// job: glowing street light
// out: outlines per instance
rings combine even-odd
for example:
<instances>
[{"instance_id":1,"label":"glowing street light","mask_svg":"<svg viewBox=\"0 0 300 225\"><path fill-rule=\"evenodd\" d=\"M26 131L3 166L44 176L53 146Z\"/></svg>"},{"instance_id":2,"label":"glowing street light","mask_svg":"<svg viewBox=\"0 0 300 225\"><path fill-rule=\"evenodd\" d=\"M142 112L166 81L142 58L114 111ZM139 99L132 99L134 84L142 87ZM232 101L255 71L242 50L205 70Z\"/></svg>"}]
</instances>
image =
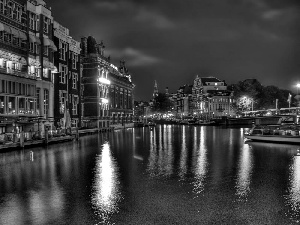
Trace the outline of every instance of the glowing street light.
<instances>
[{"instance_id":1,"label":"glowing street light","mask_svg":"<svg viewBox=\"0 0 300 225\"><path fill-rule=\"evenodd\" d=\"M300 83L299 83L296 85L297 89L297 96L299 93Z\"/></svg>"}]
</instances>

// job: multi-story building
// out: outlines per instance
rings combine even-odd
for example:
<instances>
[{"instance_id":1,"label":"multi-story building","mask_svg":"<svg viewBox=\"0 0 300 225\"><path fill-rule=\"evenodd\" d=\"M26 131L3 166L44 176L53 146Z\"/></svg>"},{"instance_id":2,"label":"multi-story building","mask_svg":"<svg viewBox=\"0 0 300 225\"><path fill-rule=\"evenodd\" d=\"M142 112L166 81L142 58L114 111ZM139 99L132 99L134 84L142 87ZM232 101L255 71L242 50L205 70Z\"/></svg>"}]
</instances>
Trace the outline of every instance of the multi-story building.
<instances>
[{"instance_id":1,"label":"multi-story building","mask_svg":"<svg viewBox=\"0 0 300 225\"><path fill-rule=\"evenodd\" d=\"M51 10L43 0L29 0L26 5L27 9L27 15L28 21L27 21L29 36L28 72L29 76L33 76L37 78L36 87L36 111L43 123L38 122L38 130L44 133L44 125L49 126L53 126L54 112L54 75L57 71L57 69L54 65L54 52L58 50L53 41L53 19Z\"/></svg>"},{"instance_id":2,"label":"multi-story building","mask_svg":"<svg viewBox=\"0 0 300 225\"><path fill-rule=\"evenodd\" d=\"M110 69L110 58L104 57L104 44L101 42L99 45L96 41L92 36L82 38L81 43L82 52L81 50L82 64L82 97L82 127L104 129L109 128L109 122L110 122L108 93L111 82L108 78L108 74Z\"/></svg>"},{"instance_id":3,"label":"multi-story building","mask_svg":"<svg viewBox=\"0 0 300 225\"><path fill-rule=\"evenodd\" d=\"M37 99L36 97L37 75L29 73L27 66L28 64L28 47L27 43L28 39L26 0L20 0L8 1L0 0L0 133L19 133L22 131L28 131L33 128L34 123L34 119L37 114L36 108Z\"/></svg>"},{"instance_id":4,"label":"multi-story building","mask_svg":"<svg viewBox=\"0 0 300 225\"><path fill-rule=\"evenodd\" d=\"M133 95L132 91L134 86L131 81L131 77L123 61L122 60L119 68L110 63L110 57L104 57L104 46L103 42L97 43L93 37L89 36L88 38L82 38L81 44L82 70L82 127L105 129L112 127L124 126L127 124L132 122L133 118Z\"/></svg>"},{"instance_id":5,"label":"multi-story building","mask_svg":"<svg viewBox=\"0 0 300 225\"><path fill-rule=\"evenodd\" d=\"M220 91L216 90L209 90L207 91L208 95L207 94L208 102L208 112L209 118L219 117L226 116L231 116L235 114L235 112L233 106L234 101L233 94L231 91L224 90Z\"/></svg>"},{"instance_id":6,"label":"multi-story building","mask_svg":"<svg viewBox=\"0 0 300 225\"><path fill-rule=\"evenodd\" d=\"M109 80L110 78L111 84L109 90L110 111L111 123L111 127L114 127L133 126L133 90L134 86L131 80L131 76L128 71L125 65L125 61L121 61L119 68L118 68L111 64L110 67Z\"/></svg>"},{"instance_id":7,"label":"multi-story building","mask_svg":"<svg viewBox=\"0 0 300 225\"><path fill-rule=\"evenodd\" d=\"M0 82L0 114L3 122L0 129L1 133L8 133L13 132L17 134L22 131L26 133L32 133L36 131L42 132L44 129L44 125L49 125L49 119L53 118L53 87L53 73L56 69L53 64L53 52L57 50L52 40L53 36L52 26L53 20L50 9L46 7L45 1L40 0L32 1L18 0L11 1L0 0L0 69L1 73ZM42 120L38 119L40 115Z\"/></svg>"},{"instance_id":8,"label":"multi-story building","mask_svg":"<svg viewBox=\"0 0 300 225\"><path fill-rule=\"evenodd\" d=\"M75 127L79 127L81 123L81 115L80 92L80 81L81 77L80 60L80 42L74 40L69 34L69 29L66 28L54 20L54 42L59 49L54 55L54 64L58 69L59 73L55 75L54 82L54 116L55 126L62 128Z\"/></svg>"},{"instance_id":9,"label":"multi-story building","mask_svg":"<svg viewBox=\"0 0 300 225\"><path fill-rule=\"evenodd\" d=\"M197 75L194 81L192 90L193 108L193 114L199 117L204 119L223 116L228 116L234 114L232 105L233 103L232 93L229 91L227 91L227 85L225 82L218 79L214 77L200 77Z\"/></svg>"},{"instance_id":10,"label":"multi-story building","mask_svg":"<svg viewBox=\"0 0 300 225\"><path fill-rule=\"evenodd\" d=\"M192 103L192 85L187 85L182 86L177 90L176 99L176 116L179 117L187 116L191 114L192 114L192 109L193 104Z\"/></svg>"}]
</instances>

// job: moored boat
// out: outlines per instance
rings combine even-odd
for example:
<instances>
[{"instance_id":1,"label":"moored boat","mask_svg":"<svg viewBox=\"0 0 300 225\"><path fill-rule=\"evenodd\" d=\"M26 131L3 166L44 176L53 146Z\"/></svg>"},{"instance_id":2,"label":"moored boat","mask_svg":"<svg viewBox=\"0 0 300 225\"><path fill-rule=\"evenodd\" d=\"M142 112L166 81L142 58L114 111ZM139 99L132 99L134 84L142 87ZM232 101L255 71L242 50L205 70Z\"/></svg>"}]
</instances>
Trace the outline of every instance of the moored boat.
<instances>
[{"instance_id":1,"label":"moored boat","mask_svg":"<svg viewBox=\"0 0 300 225\"><path fill-rule=\"evenodd\" d=\"M245 134L247 139L254 141L272 142L277 143L283 143L300 144L300 126L294 125L269 125L267 126L256 126L252 128L248 134Z\"/></svg>"}]
</instances>

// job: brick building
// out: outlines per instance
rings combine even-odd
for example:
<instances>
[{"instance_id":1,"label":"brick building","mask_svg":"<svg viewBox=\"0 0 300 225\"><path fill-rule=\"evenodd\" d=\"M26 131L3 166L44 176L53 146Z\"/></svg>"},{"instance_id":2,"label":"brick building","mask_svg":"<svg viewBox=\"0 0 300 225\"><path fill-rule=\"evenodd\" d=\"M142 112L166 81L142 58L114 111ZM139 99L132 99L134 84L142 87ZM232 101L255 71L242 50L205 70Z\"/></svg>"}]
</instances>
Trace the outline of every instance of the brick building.
<instances>
[{"instance_id":1,"label":"brick building","mask_svg":"<svg viewBox=\"0 0 300 225\"><path fill-rule=\"evenodd\" d=\"M92 36L82 38L81 42L82 72L82 97L82 127L92 128L105 129L109 128L110 122L108 93L111 82L108 78L108 74L110 69L110 58L104 56L104 49L105 47L103 43L98 43Z\"/></svg>"},{"instance_id":2,"label":"brick building","mask_svg":"<svg viewBox=\"0 0 300 225\"><path fill-rule=\"evenodd\" d=\"M73 127L79 127L81 123L81 115L80 92L81 66L80 68L80 42L74 40L69 34L69 29L62 26L62 25L55 21L54 24L54 43L60 49L54 55L54 59L55 65L58 69L59 73L55 75L54 84L54 118L56 127L64 128Z\"/></svg>"}]
</instances>

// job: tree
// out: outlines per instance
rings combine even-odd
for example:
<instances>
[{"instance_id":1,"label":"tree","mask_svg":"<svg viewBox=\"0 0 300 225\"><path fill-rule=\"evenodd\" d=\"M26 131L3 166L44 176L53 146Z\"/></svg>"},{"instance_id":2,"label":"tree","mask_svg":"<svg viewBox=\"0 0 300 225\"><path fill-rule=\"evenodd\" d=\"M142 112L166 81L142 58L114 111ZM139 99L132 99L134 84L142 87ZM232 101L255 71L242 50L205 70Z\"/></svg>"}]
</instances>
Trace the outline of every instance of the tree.
<instances>
[{"instance_id":1,"label":"tree","mask_svg":"<svg viewBox=\"0 0 300 225\"><path fill-rule=\"evenodd\" d=\"M167 113L165 112L171 111L171 109L173 105L172 103L165 93L158 93L158 95L154 98L153 109L156 112L163 113Z\"/></svg>"},{"instance_id":2,"label":"tree","mask_svg":"<svg viewBox=\"0 0 300 225\"><path fill-rule=\"evenodd\" d=\"M293 95L290 91L281 89L275 86L263 86L255 79L246 79L248 80L241 81L236 84L230 85L228 89L234 92L234 97L237 104L236 106L238 110L249 110L249 103L247 108L242 104L240 100L244 97L246 97L253 100L253 106L254 110L269 109L274 109L276 106L276 99L278 99L278 108L284 108L289 106L289 102L288 104L287 100L290 92ZM295 106L292 103L291 106Z\"/></svg>"}]
</instances>

